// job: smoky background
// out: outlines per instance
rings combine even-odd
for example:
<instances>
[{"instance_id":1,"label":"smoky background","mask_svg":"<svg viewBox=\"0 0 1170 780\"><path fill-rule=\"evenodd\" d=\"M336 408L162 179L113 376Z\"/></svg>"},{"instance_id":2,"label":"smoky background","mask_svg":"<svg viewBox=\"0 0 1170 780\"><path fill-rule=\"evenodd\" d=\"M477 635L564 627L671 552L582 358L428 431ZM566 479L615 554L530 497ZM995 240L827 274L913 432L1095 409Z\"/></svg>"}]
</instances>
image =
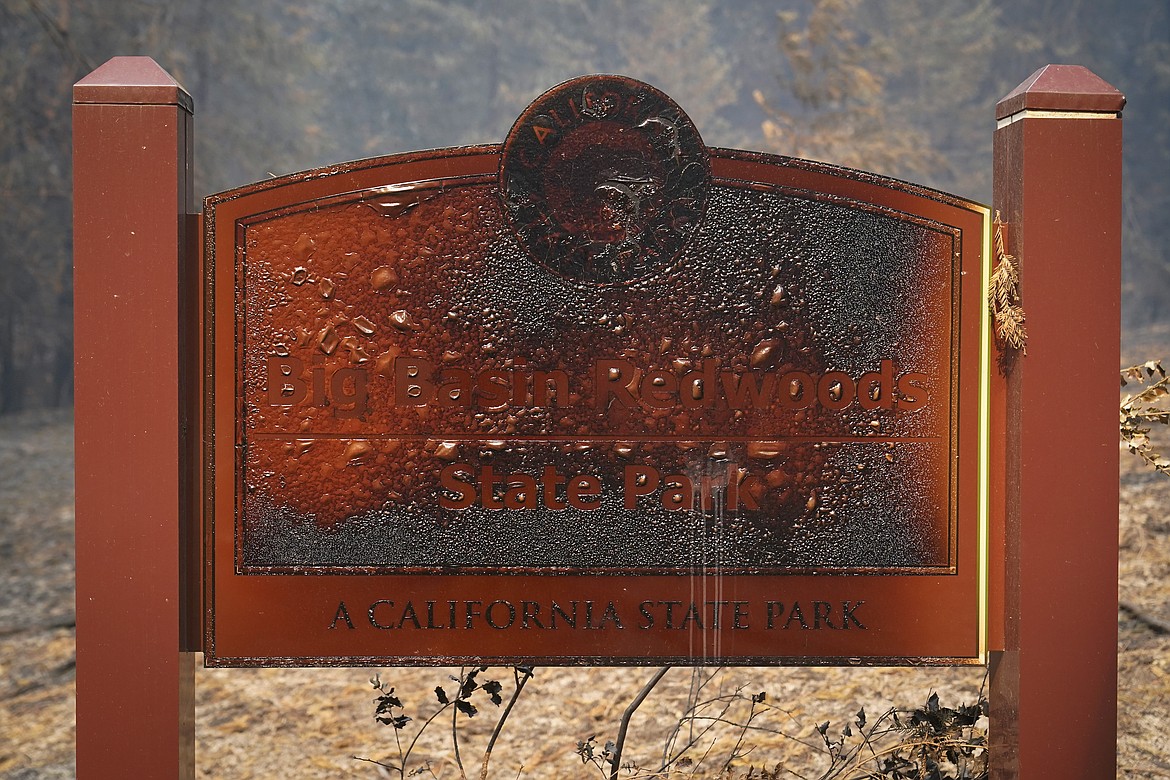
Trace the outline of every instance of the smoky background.
<instances>
[{"instance_id":1,"label":"smoky background","mask_svg":"<svg viewBox=\"0 0 1170 780\"><path fill-rule=\"evenodd\" d=\"M649 82L673 97L694 120L707 144L817 159L912 180L985 203L990 201L993 104L1037 68L1049 62L1083 64L1126 93L1124 315L1127 332L1167 320L1170 291L1170 220L1163 219L1170 201L1170 7L1166 0L1093 1L1017 0L740 0L734 3L693 0L400 0L329 0L299 4L262 0L245 4L221 0L6 0L0 7L0 244L0 413L72 404L71 85L113 55L151 55L193 94L196 113L196 197L293 171L371 156L445 146L501 142L523 107L548 87L579 74L616 72Z\"/></svg>"}]
</instances>

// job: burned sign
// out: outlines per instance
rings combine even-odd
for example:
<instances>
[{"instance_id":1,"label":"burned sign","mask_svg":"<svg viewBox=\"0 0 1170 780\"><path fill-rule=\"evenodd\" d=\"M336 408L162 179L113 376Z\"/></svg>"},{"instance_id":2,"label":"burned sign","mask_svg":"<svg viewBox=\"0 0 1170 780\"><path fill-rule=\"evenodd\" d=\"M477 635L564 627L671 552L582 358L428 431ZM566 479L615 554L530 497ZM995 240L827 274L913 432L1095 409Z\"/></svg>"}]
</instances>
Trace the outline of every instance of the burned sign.
<instances>
[{"instance_id":1,"label":"burned sign","mask_svg":"<svg viewBox=\"0 0 1170 780\"><path fill-rule=\"evenodd\" d=\"M628 78L596 75L566 82L537 99L518 119L504 144L385 157L296 174L212 196L205 201L207 358L206 660L215 665L491 662L590 663L977 663L983 651L982 438L986 208L924 188L813 162L706 147L682 109L656 89Z\"/></svg>"}]
</instances>

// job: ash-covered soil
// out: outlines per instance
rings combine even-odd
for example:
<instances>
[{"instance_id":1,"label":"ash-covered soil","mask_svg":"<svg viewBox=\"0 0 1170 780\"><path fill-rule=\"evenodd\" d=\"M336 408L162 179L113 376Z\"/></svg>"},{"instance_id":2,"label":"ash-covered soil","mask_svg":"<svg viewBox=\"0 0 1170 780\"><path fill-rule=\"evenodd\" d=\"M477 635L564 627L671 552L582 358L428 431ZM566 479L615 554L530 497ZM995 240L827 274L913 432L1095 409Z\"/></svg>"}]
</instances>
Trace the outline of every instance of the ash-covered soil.
<instances>
[{"instance_id":1,"label":"ash-covered soil","mask_svg":"<svg viewBox=\"0 0 1170 780\"><path fill-rule=\"evenodd\" d=\"M38 412L0 418L0 778L50 778L74 776L74 711L72 418L64 412ZM364 758L392 762L397 753L394 730L373 721L373 673L395 687L413 721L402 735L406 738L435 707L435 685L451 690L450 669L201 670L197 671L197 775L204 778L269 778L398 777ZM976 701L985 678L982 668L916 669L741 668L725 670L711 677L684 669L671 670L635 715L624 755L641 766L656 765L667 738L703 680L702 698L729 693L742 685L745 696L766 690L765 715L757 723L784 732L749 734L744 744L757 746L734 766L782 764L806 777L817 777L829 764L814 728L829 720L831 737L863 706L872 716L891 706L920 707L932 690L949 706ZM1170 777L1170 566L1170 479L1154 474L1123 453L1121 491L1119 652L1119 778ZM576 755L577 742L596 735L597 752L615 735L622 712L654 670L613 668L541 669L537 671L516 705L492 754L490 777L567 778L599 776ZM450 722L445 716L414 749L421 777L458 778L450 741ZM480 714L461 728L460 754L469 776L476 777L497 710L484 700ZM736 742L736 730L724 730L703 765L714 776ZM482 674L501 681L505 698L513 687L510 669ZM1150 355L1148 344L1126 350L1133 363Z\"/></svg>"},{"instance_id":2,"label":"ash-covered soil","mask_svg":"<svg viewBox=\"0 0 1170 780\"><path fill-rule=\"evenodd\" d=\"M71 415L61 412L37 412L0 418L0 776L11 778L65 778L74 776L74 667L73 432Z\"/></svg>"}]
</instances>

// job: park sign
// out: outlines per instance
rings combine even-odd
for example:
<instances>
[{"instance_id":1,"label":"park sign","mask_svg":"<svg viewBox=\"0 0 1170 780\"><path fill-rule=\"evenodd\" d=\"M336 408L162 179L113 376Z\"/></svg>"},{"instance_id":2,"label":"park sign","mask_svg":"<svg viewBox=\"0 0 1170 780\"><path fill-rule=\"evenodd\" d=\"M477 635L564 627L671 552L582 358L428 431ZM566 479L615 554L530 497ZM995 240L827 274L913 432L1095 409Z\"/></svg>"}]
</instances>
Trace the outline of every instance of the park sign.
<instances>
[{"instance_id":1,"label":"park sign","mask_svg":"<svg viewBox=\"0 0 1170 780\"><path fill-rule=\"evenodd\" d=\"M78 775L195 777L194 661L201 651L210 665L514 663L867 664L988 662L990 777L1100 778L1116 775L1117 653L1117 379L1120 303L1123 94L1081 65L1043 66L997 103L993 152L996 280L1019 280L995 290L996 341L988 343L987 210L940 192L818 163L705 147L681 111L653 88L606 76L571 82L535 102L502 145L383 158L309 171L214 196L205 203L206 251L196 251L191 96L149 57L114 57L73 87ZM1001 316L1027 314L1027 352L1002 337Z\"/></svg>"},{"instance_id":2,"label":"park sign","mask_svg":"<svg viewBox=\"0 0 1170 780\"><path fill-rule=\"evenodd\" d=\"M204 659L212 666L439 663L807 664L982 663L985 650L985 476L987 208L922 187L820 163L705 146L692 122L668 96L624 76L589 76L554 87L525 110L503 144L389 156L293 174L211 196L205 200L206 477Z\"/></svg>"}]
</instances>

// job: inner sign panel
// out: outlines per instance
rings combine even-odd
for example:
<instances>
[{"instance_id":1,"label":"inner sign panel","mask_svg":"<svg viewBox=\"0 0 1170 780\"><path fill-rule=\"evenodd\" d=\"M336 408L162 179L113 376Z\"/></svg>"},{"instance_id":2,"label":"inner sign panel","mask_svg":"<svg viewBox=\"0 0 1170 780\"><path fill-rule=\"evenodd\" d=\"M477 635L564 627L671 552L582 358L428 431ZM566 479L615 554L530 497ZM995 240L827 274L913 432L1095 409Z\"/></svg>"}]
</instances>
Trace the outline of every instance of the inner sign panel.
<instances>
[{"instance_id":1,"label":"inner sign panel","mask_svg":"<svg viewBox=\"0 0 1170 780\"><path fill-rule=\"evenodd\" d=\"M949 455L955 441L959 232L943 224L843 197L716 177L705 190L705 212L681 252L631 280L615 280L617 264L591 279L549 265L523 245L494 176L393 184L290 206L241 220L236 226L240 260L237 268L239 441L236 565L238 573L414 571L687 572L700 568L737 572L947 573L956 567L955 476Z\"/></svg>"}]
</instances>

